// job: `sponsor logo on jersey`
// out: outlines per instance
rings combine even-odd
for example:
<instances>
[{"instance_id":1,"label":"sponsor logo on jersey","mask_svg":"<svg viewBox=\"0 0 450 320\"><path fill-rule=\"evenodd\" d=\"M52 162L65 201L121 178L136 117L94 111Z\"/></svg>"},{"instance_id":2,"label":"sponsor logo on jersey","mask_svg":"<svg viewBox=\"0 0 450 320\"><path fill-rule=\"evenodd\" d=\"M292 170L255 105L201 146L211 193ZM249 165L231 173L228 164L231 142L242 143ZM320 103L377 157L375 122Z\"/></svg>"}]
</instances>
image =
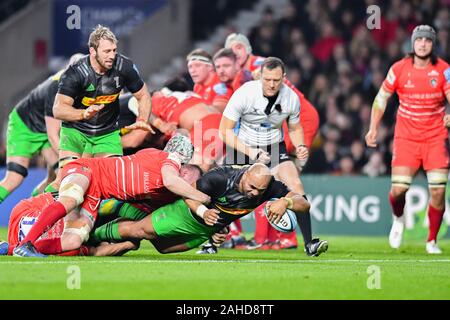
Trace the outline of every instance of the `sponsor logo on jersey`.
<instances>
[{"instance_id":1,"label":"sponsor logo on jersey","mask_svg":"<svg viewBox=\"0 0 450 320\"><path fill-rule=\"evenodd\" d=\"M429 76L439 76L439 73L434 69L427 74Z\"/></svg>"},{"instance_id":2,"label":"sponsor logo on jersey","mask_svg":"<svg viewBox=\"0 0 450 320\"><path fill-rule=\"evenodd\" d=\"M217 199L218 202L222 202L222 203L227 201L227 198L225 197L221 197Z\"/></svg>"},{"instance_id":3,"label":"sponsor logo on jersey","mask_svg":"<svg viewBox=\"0 0 450 320\"><path fill-rule=\"evenodd\" d=\"M406 88L414 88L415 86L411 81L409 78L407 82L404 86Z\"/></svg>"},{"instance_id":4,"label":"sponsor logo on jersey","mask_svg":"<svg viewBox=\"0 0 450 320\"><path fill-rule=\"evenodd\" d=\"M249 209L231 208L226 208L218 204L214 204L215 207L219 210L228 214L235 215L242 215L247 214L253 211L255 209Z\"/></svg>"},{"instance_id":5,"label":"sponsor logo on jersey","mask_svg":"<svg viewBox=\"0 0 450 320\"><path fill-rule=\"evenodd\" d=\"M430 80L430 83L433 88L435 88L437 85L437 79L434 78Z\"/></svg>"},{"instance_id":6,"label":"sponsor logo on jersey","mask_svg":"<svg viewBox=\"0 0 450 320\"><path fill-rule=\"evenodd\" d=\"M95 89L94 85L92 83L87 87L86 91L89 92L96 90Z\"/></svg>"},{"instance_id":7,"label":"sponsor logo on jersey","mask_svg":"<svg viewBox=\"0 0 450 320\"><path fill-rule=\"evenodd\" d=\"M450 67L448 68L444 71L444 76L448 84L449 82L450 84Z\"/></svg>"},{"instance_id":8,"label":"sponsor logo on jersey","mask_svg":"<svg viewBox=\"0 0 450 320\"><path fill-rule=\"evenodd\" d=\"M99 96L95 98L85 97L82 100L82 104L88 107L94 104L109 104L115 101L119 95L119 93L116 94Z\"/></svg>"},{"instance_id":9,"label":"sponsor logo on jersey","mask_svg":"<svg viewBox=\"0 0 450 320\"><path fill-rule=\"evenodd\" d=\"M214 85L213 89L216 94L221 95L225 95L227 93L228 89L224 83L219 83L215 85Z\"/></svg>"}]
</instances>

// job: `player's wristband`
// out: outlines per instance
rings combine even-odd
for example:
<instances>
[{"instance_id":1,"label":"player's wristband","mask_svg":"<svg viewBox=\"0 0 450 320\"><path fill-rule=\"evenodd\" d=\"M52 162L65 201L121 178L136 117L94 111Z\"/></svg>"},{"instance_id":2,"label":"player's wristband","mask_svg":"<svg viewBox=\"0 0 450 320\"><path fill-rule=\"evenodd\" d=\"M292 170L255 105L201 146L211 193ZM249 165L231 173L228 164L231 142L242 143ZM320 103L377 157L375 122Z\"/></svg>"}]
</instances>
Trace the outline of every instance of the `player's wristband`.
<instances>
[{"instance_id":1,"label":"player's wristband","mask_svg":"<svg viewBox=\"0 0 450 320\"><path fill-rule=\"evenodd\" d=\"M300 144L296 147L298 148L303 147L307 148L308 147L304 144Z\"/></svg>"},{"instance_id":2,"label":"player's wristband","mask_svg":"<svg viewBox=\"0 0 450 320\"><path fill-rule=\"evenodd\" d=\"M199 217L200 217L204 219L204 214L208 209L205 205L201 205L197 208L196 213Z\"/></svg>"},{"instance_id":3,"label":"player's wristband","mask_svg":"<svg viewBox=\"0 0 450 320\"><path fill-rule=\"evenodd\" d=\"M283 197L283 199L287 201L288 205L287 207L288 209L292 209L293 207L293 203L294 205L292 198L287 197Z\"/></svg>"}]
</instances>

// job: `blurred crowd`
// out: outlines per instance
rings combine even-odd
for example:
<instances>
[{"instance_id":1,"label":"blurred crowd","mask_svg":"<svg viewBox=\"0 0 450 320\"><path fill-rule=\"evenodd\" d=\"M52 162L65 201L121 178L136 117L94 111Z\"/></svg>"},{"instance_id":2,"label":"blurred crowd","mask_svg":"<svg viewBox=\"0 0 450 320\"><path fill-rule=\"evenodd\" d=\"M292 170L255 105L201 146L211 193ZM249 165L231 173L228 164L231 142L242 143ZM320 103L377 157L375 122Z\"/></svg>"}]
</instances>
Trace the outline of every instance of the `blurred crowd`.
<instances>
[{"instance_id":1,"label":"blurred crowd","mask_svg":"<svg viewBox=\"0 0 450 320\"><path fill-rule=\"evenodd\" d=\"M449 63L450 59L450 0L395 0L391 1L375 0L292 0L283 10L282 18L276 19L273 8L269 6L264 10L259 23L248 35L253 48L253 53L262 56L276 56L282 58L288 67L287 76L305 95L318 110L320 117L320 128L312 147L309 161L303 173L343 175L363 174L371 177L390 174L391 150L395 118L398 102L396 94L389 102L379 133L379 141L377 149L369 149L365 147L364 136L368 129L372 103L391 65L411 51L410 35L417 24L430 24L436 29L438 37L436 53ZM192 41L203 38L212 33L218 24L224 23L240 9L250 8L255 0L236 1L222 1L194 0L192 6ZM367 20L371 14L366 11L371 4L380 7L380 29L369 30ZM4 165L4 146L0 147L0 165ZM201 9L207 6L212 8L208 16ZM43 166L40 159L35 159L33 165ZM230 33L235 31L232 25L227 25ZM186 72L185 77L190 80Z\"/></svg>"},{"instance_id":2,"label":"blurred crowd","mask_svg":"<svg viewBox=\"0 0 450 320\"><path fill-rule=\"evenodd\" d=\"M285 8L282 18L276 21L272 8L268 7L261 18L261 23L250 32L249 37L256 55L281 57L288 66L288 77L305 95L317 109L320 115L320 129L312 148L309 162L304 172L343 175L363 174L371 177L390 173L391 152L394 124L398 101L395 95L388 105L379 134L380 139L377 149L367 149L364 140L370 121L371 105L391 65L411 51L411 32L417 24L429 24L435 27L438 35L437 54L448 62L450 55L449 35L450 27L450 1L427 0L423 1L367 1L318 0L300 1L291 0L290 5ZM377 5L380 9L380 29L369 30L366 22L370 15L365 10L371 5Z\"/></svg>"}]
</instances>

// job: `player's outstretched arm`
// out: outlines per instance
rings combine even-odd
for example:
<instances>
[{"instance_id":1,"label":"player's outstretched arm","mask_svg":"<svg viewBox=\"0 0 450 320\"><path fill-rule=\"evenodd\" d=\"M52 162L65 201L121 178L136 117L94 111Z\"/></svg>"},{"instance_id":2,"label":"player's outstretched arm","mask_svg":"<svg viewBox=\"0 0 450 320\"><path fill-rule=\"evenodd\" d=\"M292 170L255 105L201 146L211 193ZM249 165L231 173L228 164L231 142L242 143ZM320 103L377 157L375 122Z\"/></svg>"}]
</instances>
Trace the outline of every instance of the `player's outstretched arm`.
<instances>
[{"instance_id":1,"label":"player's outstretched arm","mask_svg":"<svg viewBox=\"0 0 450 320\"><path fill-rule=\"evenodd\" d=\"M179 176L179 171L170 165L164 165L161 169L162 176L164 185L168 190L185 198L192 199L206 204L210 202L211 198L207 195L191 186L191 185Z\"/></svg>"}]
</instances>

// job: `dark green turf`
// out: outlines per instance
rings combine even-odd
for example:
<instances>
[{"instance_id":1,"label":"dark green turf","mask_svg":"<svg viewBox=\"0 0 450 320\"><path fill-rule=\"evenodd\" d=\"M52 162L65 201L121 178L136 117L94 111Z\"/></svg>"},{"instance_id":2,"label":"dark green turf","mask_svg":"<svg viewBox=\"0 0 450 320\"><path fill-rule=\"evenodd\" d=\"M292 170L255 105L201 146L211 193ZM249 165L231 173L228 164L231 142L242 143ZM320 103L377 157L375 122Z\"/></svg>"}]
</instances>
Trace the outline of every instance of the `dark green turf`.
<instances>
[{"instance_id":1,"label":"dark green turf","mask_svg":"<svg viewBox=\"0 0 450 320\"><path fill-rule=\"evenodd\" d=\"M400 251L390 249L386 238L352 237L331 237L326 237L330 245L328 253L316 258L307 257L301 250L261 251L222 250L216 255L196 255L194 251L180 254L160 255L149 244L143 243L140 250L121 257L51 257L44 259L29 259L10 257L0 257L0 299L216 299L450 299L450 240L439 241L444 254L431 256L426 254L424 241L406 240ZM70 285L77 285L73 280L73 270L80 270L80 289L69 289ZM368 283L377 286L372 269L380 272L380 289L368 289ZM0 231L0 237L5 239L6 231L3 227Z\"/></svg>"}]
</instances>

